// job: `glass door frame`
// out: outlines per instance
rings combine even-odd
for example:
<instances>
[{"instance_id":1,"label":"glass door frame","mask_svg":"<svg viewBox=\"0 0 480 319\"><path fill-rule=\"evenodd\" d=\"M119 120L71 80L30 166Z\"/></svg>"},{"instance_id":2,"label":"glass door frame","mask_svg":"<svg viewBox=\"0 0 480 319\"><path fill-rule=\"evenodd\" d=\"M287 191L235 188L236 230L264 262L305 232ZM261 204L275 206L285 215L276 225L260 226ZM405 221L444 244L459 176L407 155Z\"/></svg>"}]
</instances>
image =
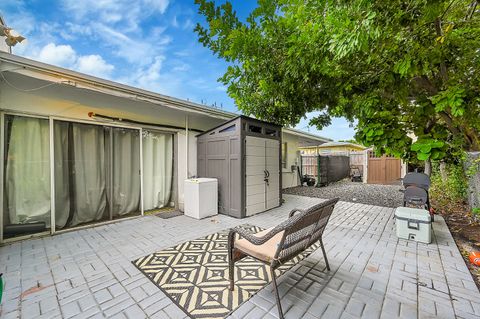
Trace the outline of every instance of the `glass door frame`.
<instances>
[{"instance_id":1,"label":"glass door frame","mask_svg":"<svg viewBox=\"0 0 480 319\"><path fill-rule=\"evenodd\" d=\"M123 128L137 130L139 134L140 185L140 216L144 215L143 173L143 128L131 125L125 125L107 122L102 122L83 120L64 117L39 115L27 113L0 110L0 156L1 156L0 171L0 244L21 240L43 236L50 234L62 233L80 229L92 227L92 224L76 226L67 229L59 230L55 230L55 193L54 144L54 121L66 121L74 123L97 125L104 127ZM4 192L5 148L5 116L7 115L36 118L41 119L47 119L49 122L49 150L50 172L50 211L51 225L49 230L38 233L4 239L3 235L4 199ZM114 220L100 221L94 225L106 224L119 221L119 218ZM124 217L125 220L138 217L139 216Z\"/></svg>"}]
</instances>

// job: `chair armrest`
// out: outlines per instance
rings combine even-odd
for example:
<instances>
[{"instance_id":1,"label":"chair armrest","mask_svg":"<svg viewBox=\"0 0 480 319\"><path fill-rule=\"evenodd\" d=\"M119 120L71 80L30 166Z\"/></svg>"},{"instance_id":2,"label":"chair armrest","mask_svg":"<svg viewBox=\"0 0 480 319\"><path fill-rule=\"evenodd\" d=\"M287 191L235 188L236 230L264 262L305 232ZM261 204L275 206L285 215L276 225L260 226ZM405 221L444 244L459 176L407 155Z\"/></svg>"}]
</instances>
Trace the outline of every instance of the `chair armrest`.
<instances>
[{"instance_id":1,"label":"chair armrest","mask_svg":"<svg viewBox=\"0 0 480 319\"><path fill-rule=\"evenodd\" d=\"M262 237L258 237L242 228L238 227L236 227L230 230L229 234L229 238L232 242L233 245L233 243L235 234L238 234L243 238L255 245L262 245L278 233L283 230L281 226L283 225L281 224L273 229Z\"/></svg>"},{"instance_id":2,"label":"chair armrest","mask_svg":"<svg viewBox=\"0 0 480 319\"><path fill-rule=\"evenodd\" d=\"M290 218L297 212L305 213L305 210L301 209L293 209L291 212L290 210L289 217Z\"/></svg>"}]
</instances>

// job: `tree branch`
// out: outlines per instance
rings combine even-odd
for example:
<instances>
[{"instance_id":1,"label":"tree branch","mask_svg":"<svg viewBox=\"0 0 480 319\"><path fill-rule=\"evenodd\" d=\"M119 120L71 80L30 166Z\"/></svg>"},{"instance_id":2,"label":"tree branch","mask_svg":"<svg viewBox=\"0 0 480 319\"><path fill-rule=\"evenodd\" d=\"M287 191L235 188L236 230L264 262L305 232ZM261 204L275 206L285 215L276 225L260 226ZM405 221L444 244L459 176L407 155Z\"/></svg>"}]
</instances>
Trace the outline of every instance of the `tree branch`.
<instances>
[{"instance_id":1,"label":"tree branch","mask_svg":"<svg viewBox=\"0 0 480 319\"><path fill-rule=\"evenodd\" d=\"M440 17L440 19L443 19L445 15L456 0L452 0L447 7L443 13Z\"/></svg>"},{"instance_id":2,"label":"tree branch","mask_svg":"<svg viewBox=\"0 0 480 319\"><path fill-rule=\"evenodd\" d=\"M446 66L445 61L442 56L440 63L440 75L443 82L444 84L448 79L447 69ZM443 34L441 24L441 19L439 16L435 21L435 27L437 36L439 37L443 36Z\"/></svg>"}]
</instances>

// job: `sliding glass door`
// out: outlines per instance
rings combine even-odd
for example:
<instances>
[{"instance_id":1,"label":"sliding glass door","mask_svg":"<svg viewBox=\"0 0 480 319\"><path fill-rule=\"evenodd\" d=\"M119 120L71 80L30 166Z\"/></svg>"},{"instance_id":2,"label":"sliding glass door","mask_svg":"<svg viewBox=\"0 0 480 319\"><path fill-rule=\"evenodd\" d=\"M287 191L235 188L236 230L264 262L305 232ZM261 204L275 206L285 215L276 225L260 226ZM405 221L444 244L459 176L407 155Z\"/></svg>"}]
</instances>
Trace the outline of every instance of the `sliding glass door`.
<instances>
[{"instance_id":1,"label":"sliding glass door","mask_svg":"<svg viewBox=\"0 0 480 319\"><path fill-rule=\"evenodd\" d=\"M4 191L3 198L3 237L7 238L46 231L50 228L51 219L50 210L51 203L50 194L49 125L49 121L45 119L8 115L4 119L4 182L3 187Z\"/></svg>"},{"instance_id":2,"label":"sliding glass door","mask_svg":"<svg viewBox=\"0 0 480 319\"><path fill-rule=\"evenodd\" d=\"M105 221L128 215L137 215L141 214L140 199L140 150L139 131L134 129L119 128L62 121L54 121L55 206L56 228L61 229L98 221Z\"/></svg>"},{"instance_id":3,"label":"sliding glass door","mask_svg":"<svg viewBox=\"0 0 480 319\"><path fill-rule=\"evenodd\" d=\"M0 233L0 240L51 231L58 231L78 226L130 216L140 215L142 211L142 188L143 190L143 211L154 211L166 207L173 206L174 158L174 133L81 123L72 121L3 114L3 212L0 216L2 221L3 239ZM51 177L54 183L52 189Z\"/></svg>"}]
</instances>

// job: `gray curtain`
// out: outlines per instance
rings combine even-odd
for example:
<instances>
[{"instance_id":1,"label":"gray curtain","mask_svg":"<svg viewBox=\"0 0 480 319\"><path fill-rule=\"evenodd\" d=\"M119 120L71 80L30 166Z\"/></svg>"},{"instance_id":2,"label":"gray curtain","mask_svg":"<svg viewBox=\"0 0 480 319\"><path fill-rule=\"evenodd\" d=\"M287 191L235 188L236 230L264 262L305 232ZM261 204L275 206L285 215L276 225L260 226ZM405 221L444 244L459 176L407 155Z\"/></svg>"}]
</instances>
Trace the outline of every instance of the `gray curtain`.
<instances>
[{"instance_id":1,"label":"gray curtain","mask_svg":"<svg viewBox=\"0 0 480 319\"><path fill-rule=\"evenodd\" d=\"M73 152L73 186L73 190L75 198L75 203L73 215L71 222L69 226L73 226L84 223L101 220L107 208L105 154L105 147L104 128L96 125L72 124Z\"/></svg>"},{"instance_id":2,"label":"gray curtain","mask_svg":"<svg viewBox=\"0 0 480 319\"><path fill-rule=\"evenodd\" d=\"M131 213L140 212L140 158L139 135L137 130L107 127L85 124L56 121L54 135L55 143L56 217L57 228L70 227L96 221L105 220Z\"/></svg>"},{"instance_id":3,"label":"gray curtain","mask_svg":"<svg viewBox=\"0 0 480 319\"><path fill-rule=\"evenodd\" d=\"M8 211L8 217L11 224L20 224L36 222L45 222L48 228L50 225L50 172L49 149L49 120L15 116L7 116L6 121L7 125L10 129L6 138L7 145L5 175L6 211Z\"/></svg>"},{"instance_id":4,"label":"gray curtain","mask_svg":"<svg viewBox=\"0 0 480 319\"><path fill-rule=\"evenodd\" d=\"M173 171L173 134L164 134L151 131L144 131L143 138L143 169L144 191L144 210L150 210L163 207L168 205L170 201L172 191Z\"/></svg>"},{"instance_id":5,"label":"gray curtain","mask_svg":"<svg viewBox=\"0 0 480 319\"><path fill-rule=\"evenodd\" d=\"M113 128L113 154L111 164L113 165L112 170L112 192L113 198L110 199L112 212L114 217L136 212L140 212L140 153L139 132L135 130L118 128Z\"/></svg>"},{"instance_id":6,"label":"gray curtain","mask_svg":"<svg viewBox=\"0 0 480 319\"><path fill-rule=\"evenodd\" d=\"M70 191L72 188L69 181L70 175L70 162L68 156L68 131L71 124L65 122L54 121L54 159L55 193L55 224L57 228L61 229L67 224L70 212Z\"/></svg>"},{"instance_id":7,"label":"gray curtain","mask_svg":"<svg viewBox=\"0 0 480 319\"><path fill-rule=\"evenodd\" d=\"M140 212L140 139L138 130L107 127L62 121L54 121L54 158L56 227L60 229L86 223L109 219L127 214ZM49 148L49 120L14 116L7 116L6 153L5 180L5 223L19 223L44 222L50 228L50 171ZM169 204L172 190L173 160L173 135L146 131L143 147L145 188L145 210L159 208Z\"/></svg>"},{"instance_id":8,"label":"gray curtain","mask_svg":"<svg viewBox=\"0 0 480 319\"><path fill-rule=\"evenodd\" d=\"M100 126L56 121L54 126L55 160L55 185L56 227L61 228L74 226L85 223L102 220L107 211L105 152L104 128Z\"/></svg>"}]
</instances>

